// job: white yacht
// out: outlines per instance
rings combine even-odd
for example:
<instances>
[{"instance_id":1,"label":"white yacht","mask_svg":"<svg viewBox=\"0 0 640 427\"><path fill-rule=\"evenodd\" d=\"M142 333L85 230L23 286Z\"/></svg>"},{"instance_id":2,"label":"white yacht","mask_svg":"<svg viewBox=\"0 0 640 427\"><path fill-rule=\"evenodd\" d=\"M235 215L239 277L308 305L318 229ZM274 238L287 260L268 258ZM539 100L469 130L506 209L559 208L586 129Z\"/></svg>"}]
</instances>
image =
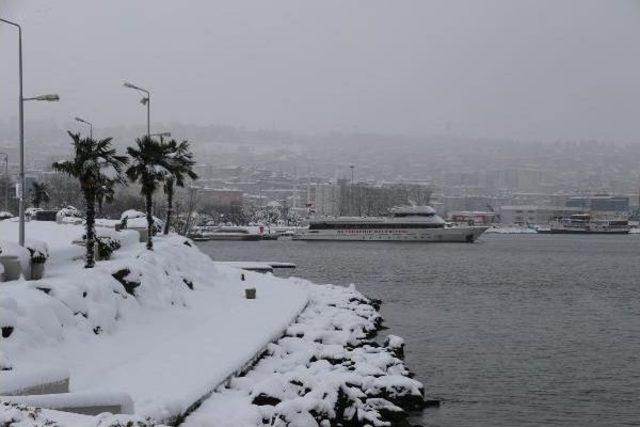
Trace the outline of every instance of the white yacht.
<instances>
[{"instance_id":1,"label":"white yacht","mask_svg":"<svg viewBox=\"0 0 640 427\"><path fill-rule=\"evenodd\" d=\"M353 217L317 218L310 220L308 229L293 238L296 240L393 241L448 242L473 242L489 227L481 226L465 226L449 225L429 206L404 206L391 208L389 217Z\"/></svg>"},{"instance_id":2,"label":"white yacht","mask_svg":"<svg viewBox=\"0 0 640 427\"><path fill-rule=\"evenodd\" d=\"M206 227L200 227L194 230L189 236L192 239L197 241L220 240L262 240L262 235L252 231L245 227L233 226L222 226L209 229Z\"/></svg>"}]
</instances>

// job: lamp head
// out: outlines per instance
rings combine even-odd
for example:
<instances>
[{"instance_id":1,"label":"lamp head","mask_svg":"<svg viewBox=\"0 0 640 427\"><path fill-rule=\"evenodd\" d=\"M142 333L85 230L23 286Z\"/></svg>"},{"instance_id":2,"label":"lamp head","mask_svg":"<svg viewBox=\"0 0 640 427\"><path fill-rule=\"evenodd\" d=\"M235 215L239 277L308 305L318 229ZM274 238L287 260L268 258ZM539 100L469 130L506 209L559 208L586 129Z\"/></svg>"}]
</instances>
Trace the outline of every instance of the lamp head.
<instances>
[{"instance_id":1,"label":"lamp head","mask_svg":"<svg viewBox=\"0 0 640 427\"><path fill-rule=\"evenodd\" d=\"M56 94L49 94L40 96L34 98L34 100L41 101L57 102L60 99L58 95Z\"/></svg>"}]
</instances>

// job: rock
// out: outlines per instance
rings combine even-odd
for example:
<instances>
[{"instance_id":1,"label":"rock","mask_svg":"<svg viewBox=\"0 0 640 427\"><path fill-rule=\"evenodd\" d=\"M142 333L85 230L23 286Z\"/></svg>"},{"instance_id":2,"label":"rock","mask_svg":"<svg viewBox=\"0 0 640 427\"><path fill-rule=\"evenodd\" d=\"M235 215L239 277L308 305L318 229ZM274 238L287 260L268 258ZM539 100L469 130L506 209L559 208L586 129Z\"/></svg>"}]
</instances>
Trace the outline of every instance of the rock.
<instances>
[{"instance_id":1,"label":"rock","mask_svg":"<svg viewBox=\"0 0 640 427\"><path fill-rule=\"evenodd\" d=\"M2 336L4 338L9 338L13 332L14 331L14 327L12 326L3 326L2 328L1 326Z\"/></svg>"},{"instance_id":2,"label":"rock","mask_svg":"<svg viewBox=\"0 0 640 427\"><path fill-rule=\"evenodd\" d=\"M429 407L440 407L441 405L441 401L437 399L425 399L424 403L424 407L426 408Z\"/></svg>"},{"instance_id":3,"label":"rock","mask_svg":"<svg viewBox=\"0 0 640 427\"><path fill-rule=\"evenodd\" d=\"M193 282L185 278L182 278L183 281L191 291L192 289L193 291L194 287Z\"/></svg>"},{"instance_id":4,"label":"rock","mask_svg":"<svg viewBox=\"0 0 640 427\"><path fill-rule=\"evenodd\" d=\"M390 334L385 338L383 346L388 349L394 356L400 359L404 359L404 348L405 344L404 339L398 336Z\"/></svg>"},{"instance_id":5,"label":"rock","mask_svg":"<svg viewBox=\"0 0 640 427\"><path fill-rule=\"evenodd\" d=\"M112 274L112 276L122 284L128 294L135 296L135 289L141 284L140 282L130 281L126 280L126 277L132 272L128 268L124 268Z\"/></svg>"},{"instance_id":6,"label":"rock","mask_svg":"<svg viewBox=\"0 0 640 427\"><path fill-rule=\"evenodd\" d=\"M282 401L276 397L270 396L264 393L260 393L259 395L253 398L252 403L255 405L260 406L264 406L266 405L275 406Z\"/></svg>"}]
</instances>

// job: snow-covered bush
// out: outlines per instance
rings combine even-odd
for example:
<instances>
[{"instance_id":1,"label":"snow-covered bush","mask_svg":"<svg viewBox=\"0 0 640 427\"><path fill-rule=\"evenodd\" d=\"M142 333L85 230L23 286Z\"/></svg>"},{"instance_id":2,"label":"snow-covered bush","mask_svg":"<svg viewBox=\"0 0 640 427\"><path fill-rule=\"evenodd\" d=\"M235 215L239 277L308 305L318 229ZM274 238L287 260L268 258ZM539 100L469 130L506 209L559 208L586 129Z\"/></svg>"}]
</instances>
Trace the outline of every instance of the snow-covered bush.
<instances>
[{"instance_id":1,"label":"snow-covered bush","mask_svg":"<svg viewBox=\"0 0 640 427\"><path fill-rule=\"evenodd\" d=\"M134 209L130 209L122 213L120 218L121 220L121 228L123 223L125 228L147 228L147 223L146 214L143 212ZM165 222L154 216L153 215L153 230L154 234L161 232Z\"/></svg>"},{"instance_id":2,"label":"snow-covered bush","mask_svg":"<svg viewBox=\"0 0 640 427\"><path fill-rule=\"evenodd\" d=\"M30 207L26 209L25 210L25 216L30 218L35 216L36 212L41 211L42 211L42 208Z\"/></svg>"},{"instance_id":3,"label":"snow-covered bush","mask_svg":"<svg viewBox=\"0 0 640 427\"><path fill-rule=\"evenodd\" d=\"M8 219L13 218L13 214L7 211L0 211L0 221Z\"/></svg>"},{"instance_id":4,"label":"snow-covered bush","mask_svg":"<svg viewBox=\"0 0 640 427\"><path fill-rule=\"evenodd\" d=\"M76 223L82 219L81 212L76 208L72 206L68 206L61 209L57 212L56 216L56 220L58 223L71 222Z\"/></svg>"},{"instance_id":5,"label":"snow-covered bush","mask_svg":"<svg viewBox=\"0 0 640 427\"><path fill-rule=\"evenodd\" d=\"M46 242L40 241L35 241L28 241L25 245L30 254L30 259L32 263L37 264L44 264L49 257L49 253L48 246Z\"/></svg>"},{"instance_id":6,"label":"snow-covered bush","mask_svg":"<svg viewBox=\"0 0 640 427\"><path fill-rule=\"evenodd\" d=\"M146 214L143 212L134 209L130 209L125 211L121 214L120 220L128 219L127 220L131 219L140 218L146 218Z\"/></svg>"},{"instance_id":7,"label":"snow-covered bush","mask_svg":"<svg viewBox=\"0 0 640 427\"><path fill-rule=\"evenodd\" d=\"M35 285L3 287L0 297L0 325L16 327L10 338L2 340L1 351L12 360L20 360L21 354L34 351L42 346L58 344L68 336L86 335L91 336L110 333L117 329L121 320L145 307L155 309L186 306L185 293L192 292L182 279L186 279L196 287L212 284L212 278L218 274L209 257L194 246L185 245L186 238L171 235L158 240L157 251L146 251L138 242L135 232L127 231L120 233L110 230L100 230L121 236L123 256L96 264L96 268L74 270L72 274L56 274ZM28 265L30 252L16 244L0 241L2 249L26 259ZM129 273L124 275L127 281L139 283L132 296L113 274L125 268L129 269ZM47 287L47 293L37 287Z\"/></svg>"},{"instance_id":8,"label":"snow-covered bush","mask_svg":"<svg viewBox=\"0 0 640 427\"><path fill-rule=\"evenodd\" d=\"M110 259L113 252L121 248L121 244L119 241L108 236L96 236L97 248L97 260L106 260Z\"/></svg>"},{"instance_id":9,"label":"snow-covered bush","mask_svg":"<svg viewBox=\"0 0 640 427\"><path fill-rule=\"evenodd\" d=\"M112 276L122 284L128 294L135 296L135 289L140 286L141 282L141 273L134 273L128 268L122 268L112 274Z\"/></svg>"}]
</instances>

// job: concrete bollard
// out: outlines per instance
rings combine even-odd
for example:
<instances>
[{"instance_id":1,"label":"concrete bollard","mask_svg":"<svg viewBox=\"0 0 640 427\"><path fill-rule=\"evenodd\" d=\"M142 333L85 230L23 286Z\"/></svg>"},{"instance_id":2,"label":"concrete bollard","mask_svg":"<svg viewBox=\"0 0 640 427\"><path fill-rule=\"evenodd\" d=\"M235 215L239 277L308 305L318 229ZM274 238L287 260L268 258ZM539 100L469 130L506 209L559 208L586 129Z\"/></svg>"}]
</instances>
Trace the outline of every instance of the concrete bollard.
<instances>
[{"instance_id":1,"label":"concrete bollard","mask_svg":"<svg viewBox=\"0 0 640 427\"><path fill-rule=\"evenodd\" d=\"M22 270L20 262L17 256L8 255L0 256L0 262L4 268L4 276L6 281L18 280L21 276Z\"/></svg>"},{"instance_id":2,"label":"concrete bollard","mask_svg":"<svg viewBox=\"0 0 640 427\"><path fill-rule=\"evenodd\" d=\"M128 227L128 229L134 230L138 232L139 234L139 242L147 242L148 238L148 229L145 227Z\"/></svg>"}]
</instances>

